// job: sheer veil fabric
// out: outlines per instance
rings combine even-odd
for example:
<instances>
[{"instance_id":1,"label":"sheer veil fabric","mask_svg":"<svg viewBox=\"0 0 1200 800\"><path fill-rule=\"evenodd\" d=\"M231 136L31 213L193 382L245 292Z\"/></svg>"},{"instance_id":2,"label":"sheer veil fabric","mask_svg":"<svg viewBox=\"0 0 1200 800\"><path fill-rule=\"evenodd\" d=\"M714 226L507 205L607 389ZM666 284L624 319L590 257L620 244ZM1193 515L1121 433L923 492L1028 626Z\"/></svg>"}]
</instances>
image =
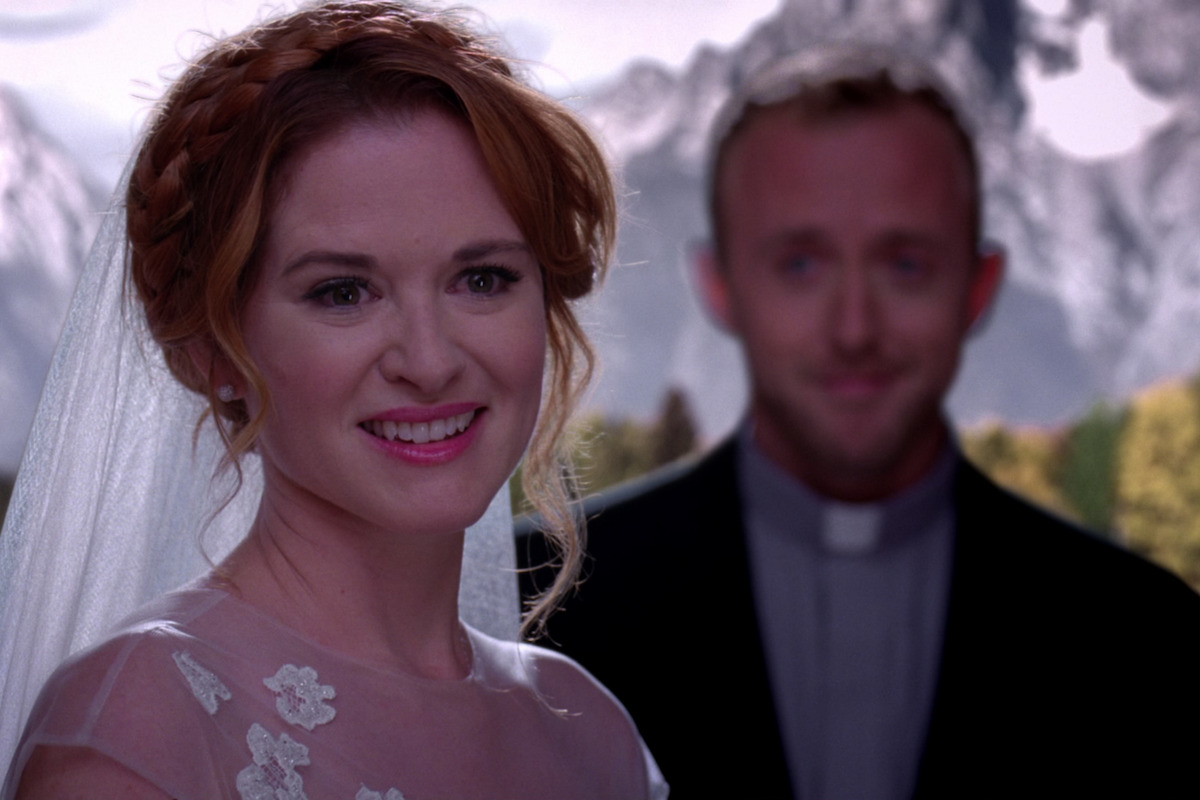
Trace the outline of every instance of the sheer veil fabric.
<instances>
[{"instance_id":1,"label":"sheer veil fabric","mask_svg":"<svg viewBox=\"0 0 1200 800\"><path fill-rule=\"evenodd\" d=\"M218 471L224 447L211 421L196 429L207 403L174 381L125 277L125 213L118 198L111 205L76 289L30 434L0 540L0 775L7 770L20 733L43 682L64 657L100 640L120 620L152 598L204 573L232 549L250 527L261 492L261 468L256 455L243 458L240 490L234 470ZM460 595L460 616L470 625L497 638L513 640L518 636L519 610L508 489L503 486L481 521L467 531Z\"/></svg>"}]
</instances>

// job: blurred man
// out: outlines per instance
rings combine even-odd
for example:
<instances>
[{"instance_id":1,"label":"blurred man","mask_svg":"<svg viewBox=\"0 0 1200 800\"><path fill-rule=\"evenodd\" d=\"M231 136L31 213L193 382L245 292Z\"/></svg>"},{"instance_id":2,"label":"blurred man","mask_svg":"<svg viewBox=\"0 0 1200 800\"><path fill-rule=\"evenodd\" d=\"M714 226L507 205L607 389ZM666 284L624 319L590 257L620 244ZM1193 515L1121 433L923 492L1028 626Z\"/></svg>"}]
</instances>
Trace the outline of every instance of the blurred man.
<instances>
[{"instance_id":1,"label":"blurred man","mask_svg":"<svg viewBox=\"0 0 1200 800\"><path fill-rule=\"evenodd\" d=\"M947 425L942 402L956 374L962 344L997 292L1002 256L980 244L981 181L973 142L944 89L922 64L843 45L774 63L734 95L715 125L709 180L713 248L699 258L698 277L711 314L742 344L752 387L748 417L737 435L700 462L593 499L586 505L593 561L587 582L549 626L551 640L587 667L625 702L672 787L672 798L725 797L884 798L1050 794L1164 796L1197 791L1189 766L1200 746L1200 599L1175 577L1009 496L965 462ZM535 537L518 550L536 565L545 553ZM525 591L534 592L540 575L527 577Z\"/></svg>"}]
</instances>

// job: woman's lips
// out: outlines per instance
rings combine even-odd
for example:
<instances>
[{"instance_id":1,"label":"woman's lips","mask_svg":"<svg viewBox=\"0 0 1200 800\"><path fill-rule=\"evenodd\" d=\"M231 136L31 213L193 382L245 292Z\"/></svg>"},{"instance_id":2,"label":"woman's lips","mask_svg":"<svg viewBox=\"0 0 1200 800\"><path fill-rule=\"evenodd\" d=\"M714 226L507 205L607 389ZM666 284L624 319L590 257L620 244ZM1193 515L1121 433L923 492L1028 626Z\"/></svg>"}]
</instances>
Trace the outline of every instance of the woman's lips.
<instances>
[{"instance_id":1,"label":"woman's lips","mask_svg":"<svg viewBox=\"0 0 1200 800\"><path fill-rule=\"evenodd\" d=\"M457 459L469 450L485 423L486 407L468 403L461 403L432 408L412 407L392 410L358 424L374 445L389 456L415 465L430 466L449 463Z\"/></svg>"},{"instance_id":2,"label":"woman's lips","mask_svg":"<svg viewBox=\"0 0 1200 800\"><path fill-rule=\"evenodd\" d=\"M475 409L466 412L424 422L412 422L374 419L361 423L360 427L379 439L417 444L436 442L459 435L469 427L476 415Z\"/></svg>"}]
</instances>

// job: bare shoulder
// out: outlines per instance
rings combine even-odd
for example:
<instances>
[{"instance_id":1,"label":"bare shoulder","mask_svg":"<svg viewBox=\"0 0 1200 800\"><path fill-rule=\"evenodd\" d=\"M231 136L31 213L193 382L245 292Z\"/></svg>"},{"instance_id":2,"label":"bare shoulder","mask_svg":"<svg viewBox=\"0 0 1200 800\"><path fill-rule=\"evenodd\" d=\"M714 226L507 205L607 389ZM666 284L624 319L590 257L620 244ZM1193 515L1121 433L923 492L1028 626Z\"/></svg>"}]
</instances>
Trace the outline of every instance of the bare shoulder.
<instances>
[{"instance_id":1,"label":"bare shoulder","mask_svg":"<svg viewBox=\"0 0 1200 800\"><path fill-rule=\"evenodd\" d=\"M107 798L127 798L131 800L161 800L169 796L126 767L90 748L82 747L40 746L34 749L25 767L16 795L17 800L103 800Z\"/></svg>"}]
</instances>

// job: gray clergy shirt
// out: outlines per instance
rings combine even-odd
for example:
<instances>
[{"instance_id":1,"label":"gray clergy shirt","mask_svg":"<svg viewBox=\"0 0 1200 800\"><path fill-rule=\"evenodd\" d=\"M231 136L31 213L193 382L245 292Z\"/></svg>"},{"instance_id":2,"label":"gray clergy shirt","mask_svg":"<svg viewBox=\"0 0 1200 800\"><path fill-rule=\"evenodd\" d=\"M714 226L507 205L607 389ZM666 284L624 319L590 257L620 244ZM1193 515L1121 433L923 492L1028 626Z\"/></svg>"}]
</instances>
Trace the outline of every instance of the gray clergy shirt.
<instances>
[{"instance_id":1,"label":"gray clergy shirt","mask_svg":"<svg viewBox=\"0 0 1200 800\"><path fill-rule=\"evenodd\" d=\"M912 796L935 691L949 587L954 525L952 486L956 452L948 446L930 474L916 485L881 503L845 504L820 497L769 460L753 442L749 424L739 436L738 470L758 619L763 636L772 689L793 784L799 798L829 800L846 798L901 799Z\"/></svg>"}]
</instances>

